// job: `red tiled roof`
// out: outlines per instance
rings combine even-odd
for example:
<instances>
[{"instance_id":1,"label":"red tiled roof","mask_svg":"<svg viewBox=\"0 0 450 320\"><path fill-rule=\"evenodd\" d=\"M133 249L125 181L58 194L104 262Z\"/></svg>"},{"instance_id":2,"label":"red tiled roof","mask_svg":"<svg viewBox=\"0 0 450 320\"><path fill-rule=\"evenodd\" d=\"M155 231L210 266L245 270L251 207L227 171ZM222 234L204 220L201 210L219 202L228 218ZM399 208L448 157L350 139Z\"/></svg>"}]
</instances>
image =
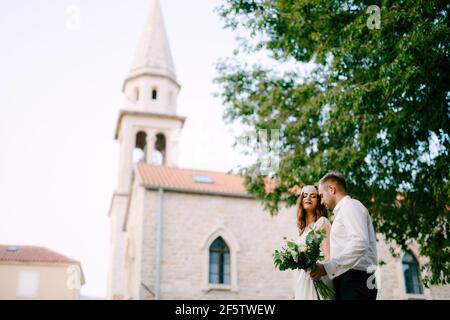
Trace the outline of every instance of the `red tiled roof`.
<instances>
[{"instance_id":1,"label":"red tiled roof","mask_svg":"<svg viewBox=\"0 0 450 320\"><path fill-rule=\"evenodd\" d=\"M196 192L200 192L232 195L241 196L248 196L244 184L244 177L237 175L210 171L189 169L185 169L174 167L153 165L141 162L137 164L137 172L141 183L147 187L156 188L162 187L162 188ZM213 183L203 183L195 182L193 177L194 175L209 176L213 181Z\"/></svg>"},{"instance_id":2,"label":"red tiled roof","mask_svg":"<svg viewBox=\"0 0 450 320\"><path fill-rule=\"evenodd\" d=\"M0 245L0 261L28 262L42 262L65 263L78 263L78 261L69 258L65 256L43 247L29 246L4 245ZM12 249L16 248L16 251L12 250L8 250L8 248Z\"/></svg>"}]
</instances>

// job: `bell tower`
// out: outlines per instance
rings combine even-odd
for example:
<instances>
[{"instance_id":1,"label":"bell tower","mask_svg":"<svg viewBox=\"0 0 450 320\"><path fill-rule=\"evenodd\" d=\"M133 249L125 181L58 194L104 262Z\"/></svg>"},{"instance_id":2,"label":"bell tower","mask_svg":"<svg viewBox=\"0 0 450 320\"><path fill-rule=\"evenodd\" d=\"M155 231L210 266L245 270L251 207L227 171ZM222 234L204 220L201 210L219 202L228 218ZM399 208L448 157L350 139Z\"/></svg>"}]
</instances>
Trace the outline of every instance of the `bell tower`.
<instances>
[{"instance_id":1,"label":"bell tower","mask_svg":"<svg viewBox=\"0 0 450 320\"><path fill-rule=\"evenodd\" d=\"M150 164L173 166L177 166L179 137L186 117L177 116L177 98L181 87L177 81L176 75L162 15L159 0L151 0L150 12L128 75L124 81L122 90L125 96L125 102L118 116L115 132L115 138L119 143L120 147L117 189L113 196L109 214L111 221L110 256L110 268L108 278L108 297L115 299L123 299L126 295L126 282L124 269L127 241L126 235L123 231L123 224L129 196L134 167L137 162L143 161Z\"/></svg>"},{"instance_id":2,"label":"bell tower","mask_svg":"<svg viewBox=\"0 0 450 320\"><path fill-rule=\"evenodd\" d=\"M175 70L161 10L159 0L151 0L150 12L128 75L123 84L123 92L125 96L125 104L119 115L116 128L115 137L120 142L118 192L128 192L133 166L137 161L144 161L151 164L177 166L179 134L186 118L177 116L177 98L181 87L177 82Z\"/></svg>"}]
</instances>

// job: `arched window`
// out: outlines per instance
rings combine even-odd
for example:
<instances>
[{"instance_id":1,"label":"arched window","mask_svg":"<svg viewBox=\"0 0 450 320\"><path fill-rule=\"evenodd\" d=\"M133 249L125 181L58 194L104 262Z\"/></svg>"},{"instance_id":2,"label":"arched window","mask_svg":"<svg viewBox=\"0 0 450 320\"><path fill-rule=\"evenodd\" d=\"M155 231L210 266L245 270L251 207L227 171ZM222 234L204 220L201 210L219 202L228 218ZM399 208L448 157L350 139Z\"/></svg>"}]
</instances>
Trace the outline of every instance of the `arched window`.
<instances>
[{"instance_id":1,"label":"arched window","mask_svg":"<svg viewBox=\"0 0 450 320\"><path fill-rule=\"evenodd\" d=\"M423 292L420 275L419 264L414 256L410 252L406 252L403 257L402 260L403 272L406 290L406 293L411 294L422 294Z\"/></svg>"},{"instance_id":2,"label":"arched window","mask_svg":"<svg viewBox=\"0 0 450 320\"><path fill-rule=\"evenodd\" d=\"M155 88L153 88L152 91L151 99L153 100L157 100L157 89Z\"/></svg>"},{"instance_id":3,"label":"arched window","mask_svg":"<svg viewBox=\"0 0 450 320\"><path fill-rule=\"evenodd\" d=\"M217 237L212 243L209 249L209 283L214 284L230 284L230 251L228 247L222 237Z\"/></svg>"},{"instance_id":4,"label":"arched window","mask_svg":"<svg viewBox=\"0 0 450 320\"><path fill-rule=\"evenodd\" d=\"M152 156L152 162L157 165L165 165L166 163L166 139L164 135L165 134L159 133L156 136L156 140L155 145L154 152Z\"/></svg>"},{"instance_id":5,"label":"arched window","mask_svg":"<svg viewBox=\"0 0 450 320\"><path fill-rule=\"evenodd\" d=\"M133 155L133 163L146 160L147 146L147 135L144 131L139 131L136 135L135 148L134 146Z\"/></svg>"}]
</instances>

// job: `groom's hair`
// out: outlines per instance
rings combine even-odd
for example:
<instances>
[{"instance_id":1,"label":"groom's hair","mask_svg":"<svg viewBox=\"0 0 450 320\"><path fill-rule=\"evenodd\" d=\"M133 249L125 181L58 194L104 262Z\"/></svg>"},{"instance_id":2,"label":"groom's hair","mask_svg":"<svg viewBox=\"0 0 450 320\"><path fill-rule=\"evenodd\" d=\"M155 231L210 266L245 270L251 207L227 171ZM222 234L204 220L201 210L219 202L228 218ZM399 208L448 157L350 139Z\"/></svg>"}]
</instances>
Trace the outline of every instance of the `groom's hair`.
<instances>
[{"instance_id":1,"label":"groom's hair","mask_svg":"<svg viewBox=\"0 0 450 320\"><path fill-rule=\"evenodd\" d=\"M319 180L319 184L323 184L327 183L332 182L342 191L346 192L346 182L344 177L341 173L337 172L330 172L326 174Z\"/></svg>"}]
</instances>

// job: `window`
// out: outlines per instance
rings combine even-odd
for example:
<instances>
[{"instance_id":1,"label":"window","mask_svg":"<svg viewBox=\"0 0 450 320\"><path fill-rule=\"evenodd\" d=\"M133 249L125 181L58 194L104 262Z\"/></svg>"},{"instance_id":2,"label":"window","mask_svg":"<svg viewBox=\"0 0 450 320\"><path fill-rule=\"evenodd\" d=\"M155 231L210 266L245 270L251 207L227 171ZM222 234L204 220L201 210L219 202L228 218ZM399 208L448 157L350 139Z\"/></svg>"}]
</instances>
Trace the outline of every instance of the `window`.
<instances>
[{"instance_id":1,"label":"window","mask_svg":"<svg viewBox=\"0 0 450 320\"><path fill-rule=\"evenodd\" d=\"M173 102L173 92L171 91L169 91L168 98L168 105L171 106L172 106Z\"/></svg>"},{"instance_id":2,"label":"window","mask_svg":"<svg viewBox=\"0 0 450 320\"><path fill-rule=\"evenodd\" d=\"M421 281L419 268L419 264L414 256L410 252L406 252L402 258L402 262L403 272L406 290L406 294L423 294L423 291Z\"/></svg>"},{"instance_id":3,"label":"window","mask_svg":"<svg viewBox=\"0 0 450 320\"><path fill-rule=\"evenodd\" d=\"M222 237L217 237L212 243L209 249L209 283L214 284L230 284L230 252L228 247Z\"/></svg>"},{"instance_id":4,"label":"window","mask_svg":"<svg viewBox=\"0 0 450 320\"><path fill-rule=\"evenodd\" d=\"M213 184L214 182L214 180L210 177L206 175L198 174L193 174L192 177L194 181L194 182L199 183Z\"/></svg>"},{"instance_id":5,"label":"window","mask_svg":"<svg viewBox=\"0 0 450 320\"><path fill-rule=\"evenodd\" d=\"M135 148L134 146L133 154L132 159L133 157L133 163L136 163L142 161L146 161L147 145L147 136L145 132L141 131L139 131L136 135Z\"/></svg>"},{"instance_id":6,"label":"window","mask_svg":"<svg viewBox=\"0 0 450 320\"><path fill-rule=\"evenodd\" d=\"M238 279L238 256L240 249L239 243L231 230L224 226L219 224L207 233L202 242L201 249L203 258L202 269L202 291L206 293L211 291L220 290L235 292L239 292Z\"/></svg>"},{"instance_id":7,"label":"window","mask_svg":"<svg viewBox=\"0 0 450 320\"><path fill-rule=\"evenodd\" d=\"M8 246L7 248L7 252L16 252L18 251L18 247L14 246Z\"/></svg>"},{"instance_id":8,"label":"window","mask_svg":"<svg viewBox=\"0 0 450 320\"><path fill-rule=\"evenodd\" d=\"M16 294L19 297L35 297L37 294L38 289L39 285L39 273L37 272L20 272L19 275L18 284Z\"/></svg>"},{"instance_id":9,"label":"window","mask_svg":"<svg viewBox=\"0 0 450 320\"><path fill-rule=\"evenodd\" d=\"M166 163L166 139L164 135L165 134L159 133L156 136L156 138L154 150L152 156L152 160L153 164L160 165L165 165Z\"/></svg>"},{"instance_id":10,"label":"window","mask_svg":"<svg viewBox=\"0 0 450 320\"><path fill-rule=\"evenodd\" d=\"M135 87L137 88L134 88L134 102L140 101L139 100L139 88Z\"/></svg>"},{"instance_id":11,"label":"window","mask_svg":"<svg viewBox=\"0 0 450 320\"><path fill-rule=\"evenodd\" d=\"M157 100L157 90L158 89L154 88L152 90L152 98L151 96L152 100Z\"/></svg>"}]
</instances>

